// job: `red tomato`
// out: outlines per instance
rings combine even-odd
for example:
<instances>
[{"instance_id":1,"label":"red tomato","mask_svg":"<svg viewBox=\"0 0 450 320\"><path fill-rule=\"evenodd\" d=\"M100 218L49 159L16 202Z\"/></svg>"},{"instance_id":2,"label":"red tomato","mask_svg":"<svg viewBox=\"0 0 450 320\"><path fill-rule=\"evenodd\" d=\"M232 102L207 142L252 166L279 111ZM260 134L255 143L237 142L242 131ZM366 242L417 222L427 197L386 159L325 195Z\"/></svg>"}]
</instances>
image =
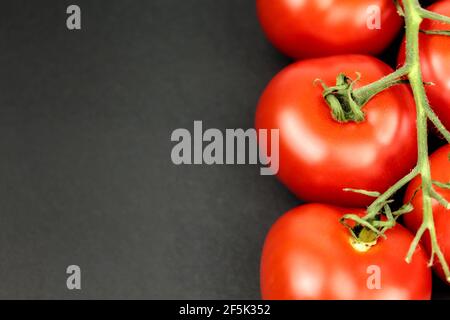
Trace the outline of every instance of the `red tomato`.
<instances>
[{"instance_id":1,"label":"red tomato","mask_svg":"<svg viewBox=\"0 0 450 320\"><path fill-rule=\"evenodd\" d=\"M421 63L424 81L428 82L432 82L436 85L426 85L427 93L431 106L445 126L450 130L450 37L446 36L420 34L420 51ZM440 1L430 6L428 9L435 12L449 16L450 14L450 0ZM430 20L425 20L421 27L424 30L448 30L449 26L446 24ZM400 50L399 59L399 64L403 64L405 59L405 44L403 44Z\"/></svg>"},{"instance_id":2,"label":"red tomato","mask_svg":"<svg viewBox=\"0 0 450 320\"><path fill-rule=\"evenodd\" d=\"M335 300L408 299L431 299L431 272L427 265L427 256L419 245L410 264L405 262L405 257L414 236L399 224L386 232L387 239L380 238L377 243L366 252L356 250L351 243L352 239L349 232L339 221L343 214L350 213L363 214L362 210L347 209L318 204L309 204L295 208L280 218L271 229L266 239L262 255L261 270L261 289L263 299L273 300L308 299L320 300L331 299Z\"/></svg>"},{"instance_id":3,"label":"red tomato","mask_svg":"<svg viewBox=\"0 0 450 320\"><path fill-rule=\"evenodd\" d=\"M293 64L282 71L272 80L261 97L256 114L255 125L257 129L280 129L278 178L301 199L311 202L328 203L352 207L367 206L374 198L350 192L343 192L344 188L362 189L383 192L415 166L417 157L415 118L415 107L412 95L406 85L395 86L375 96L363 109L366 115L366 120L359 123L352 122L340 123L332 118L330 108L322 97L322 87L313 83L316 78L321 78L329 85L334 85L336 76L342 72L354 78L355 72L360 72L362 77L355 87L370 83L391 72L391 68L373 57L356 55L347 55L301 61Z\"/></svg>"},{"instance_id":4,"label":"red tomato","mask_svg":"<svg viewBox=\"0 0 450 320\"><path fill-rule=\"evenodd\" d=\"M329 1L319 0L257 0L257 12L261 25L269 40L281 51L294 58L305 58L350 53L358 53L375 54L379 53L389 45L401 27L402 21L397 12L392 0L333 0ZM379 17L379 29L372 27L373 16Z\"/></svg>"},{"instance_id":5,"label":"red tomato","mask_svg":"<svg viewBox=\"0 0 450 320\"><path fill-rule=\"evenodd\" d=\"M439 245L448 264L450 264L450 210L447 210L433 199L433 213L437 237ZM435 152L430 157L432 179L437 181L446 183L450 182L450 163L448 159L450 152L450 145L446 145ZM418 230L422 221L423 212L422 199L422 192L418 191L412 201L415 210L404 216L405 225L414 232ZM422 178L418 177L411 182L408 187L405 196L405 202L409 201L414 193L420 186ZM428 232L422 238L426 250L431 254L430 238ZM450 190L446 190L441 188L434 187L446 200L450 201ZM437 259L434 268L438 275L445 281L445 277L442 269Z\"/></svg>"}]
</instances>

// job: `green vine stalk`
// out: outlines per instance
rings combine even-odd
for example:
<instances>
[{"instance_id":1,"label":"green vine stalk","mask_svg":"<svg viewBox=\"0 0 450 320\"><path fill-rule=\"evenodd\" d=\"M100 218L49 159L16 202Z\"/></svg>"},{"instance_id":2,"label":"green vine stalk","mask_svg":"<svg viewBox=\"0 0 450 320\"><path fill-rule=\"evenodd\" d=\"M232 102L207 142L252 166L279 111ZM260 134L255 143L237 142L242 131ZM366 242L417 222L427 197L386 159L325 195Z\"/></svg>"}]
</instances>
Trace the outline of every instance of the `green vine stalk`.
<instances>
[{"instance_id":1,"label":"green vine stalk","mask_svg":"<svg viewBox=\"0 0 450 320\"><path fill-rule=\"evenodd\" d=\"M412 242L406 257L406 262L410 262L419 243L425 232L429 232L431 243L431 255L429 265L433 264L436 257L441 265L448 282L450 282L450 270L438 243L432 209L433 198L446 208L450 210L450 203L446 200L435 190L434 185L438 186L442 183L432 181L430 168L427 136L428 132L427 124L428 120L432 122L446 140L450 144L450 133L444 126L430 106L426 94L423 81L419 52L419 33L431 34L448 35L450 31L420 31L420 25L424 19L433 19L450 25L450 18L427 10L422 8L418 0L403 0L401 6L399 1L395 1L400 15L404 16L406 28L406 60L404 65L391 74L373 83L354 90L348 85L342 93L342 101L354 107L354 102L361 107L373 96L379 92L399 83L408 82L412 89L416 106L418 155L418 162L413 170L382 194L360 190L346 190L361 193L377 198L368 208L366 215L362 218L351 214L345 215L341 221L354 220L363 230L371 230L377 237L384 236L384 232L395 225L397 217L412 210L411 205L407 204L396 212L391 212L389 205L391 197L400 189L417 176L422 178L421 188L423 196L423 221ZM332 110L339 109L329 96L331 93L335 96L342 87L342 79L339 87L325 88L324 95L328 103L333 102ZM386 216L388 221L380 221L379 216L383 212ZM350 117L346 120L354 120ZM346 100L350 96L350 101Z\"/></svg>"}]
</instances>

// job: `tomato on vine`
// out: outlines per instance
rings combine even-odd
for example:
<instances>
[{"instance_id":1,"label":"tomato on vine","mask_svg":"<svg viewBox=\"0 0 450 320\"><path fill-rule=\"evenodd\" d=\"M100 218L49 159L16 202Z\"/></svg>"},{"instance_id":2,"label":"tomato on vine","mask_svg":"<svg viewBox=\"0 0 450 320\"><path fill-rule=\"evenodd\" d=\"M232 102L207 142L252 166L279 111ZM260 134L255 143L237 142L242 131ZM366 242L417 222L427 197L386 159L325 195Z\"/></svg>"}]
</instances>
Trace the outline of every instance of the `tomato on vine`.
<instances>
[{"instance_id":1,"label":"tomato on vine","mask_svg":"<svg viewBox=\"0 0 450 320\"><path fill-rule=\"evenodd\" d=\"M342 74L337 80L342 82L340 86L355 89L379 79L393 71L390 67L373 57L358 55L345 55L307 60L292 64L278 74L269 84L260 99L255 118L255 129L280 129L278 178L301 199L308 201L334 204L354 207L368 205L373 199L365 195L344 191L345 188L360 189L382 192L411 170L417 159L417 147L414 103L410 90L403 84L392 87L376 95L360 110L339 110L330 108L323 96L323 89L315 79L319 78L325 83L331 86L336 80L336 74ZM352 75L356 78L359 71L360 81L351 81L342 75Z\"/></svg>"},{"instance_id":2,"label":"tomato on vine","mask_svg":"<svg viewBox=\"0 0 450 320\"><path fill-rule=\"evenodd\" d=\"M450 145L446 145L438 150L430 156L431 173L431 177L436 183L435 190L445 199L450 202L450 189L443 186L450 181L450 163L449 159L450 151ZM437 238L438 243L447 262L450 263L450 210L446 208L436 200L433 200L433 215ZM420 186L422 178L418 177L409 184L404 198L406 203L411 200L414 210L404 216L405 225L411 230L416 232L422 223L423 219L423 215L422 194ZM422 240L429 255L431 255L431 247L430 238L427 233ZM439 276L445 281L446 280L441 266L437 260L434 268ZM439 187L440 183L444 184Z\"/></svg>"},{"instance_id":3,"label":"tomato on vine","mask_svg":"<svg viewBox=\"0 0 450 320\"><path fill-rule=\"evenodd\" d=\"M352 207L367 205L366 209L347 209L324 204L312 204L299 207L289 212L276 222L266 239L261 262L261 288L264 299L429 299L431 294L431 271L427 266L437 262L435 269L450 284L449 251L450 170L449 161L450 146L446 146L428 159L428 121L432 122L440 134L450 143L450 132L446 127L448 109L446 72L448 59L437 38L448 44L450 20L445 9L450 0L438 2L428 10L423 8L417 0L394 1L399 14L405 18L405 57L396 71L371 56L345 55L301 61L286 68L271 81L260 99L255 119L256 129L279 129L280 136L278 177L292 191L303 200ZM290 26L289 34L296 26L288 24L291 17L285 12L277 10L287 4L288 9L299 10L308 4L325 3L313 0L309 2L259 0L261 4L273 5L274 18L285 16L287 21L272 23L276 28ZM374 266L383 271L386 287L377 292L370 291L364 269ZM404 204L394 212L391 207L394 195L410 182ZM308 56L321 45L315 42L313 47L301 48L296 54ZM405 220L410 229L416 232L415 237L397 223L398 218L406 214ZM433 99L433 91L436 87L441 96ZM429 92L432 105L427 98L425 85ZM421 248L421 238L428 250Z\"/></svg>"},{"instance_id":4,"label":"tomato on vine","mask_svg":"<svg viewBox=\"0 0 450 320\"><path fill-rule=\"evenodd\" d=\"M427 265L427 256L420 246L415 250L414 259L408 264L404 259L413 237L406 228L398 225L386 232L386 239L380 238L369 246L355 241L339 220L344 214L351 212L362 215L364 210L347 209L318 204L309 204L295 208L281 217L272 227L266 239L263 250L261 264L261 291L263 299L276 300L330 299L334 300L387 299L431 299L431 272Z\"/></svg>"},{"instance_id":5,"label":"tomato on vine","mask_svg":"<svg viewBox=\"0 0 450 320\"><path fill-rule=\"evenodd\" d=\"M420 39L420 62L424 81L430 83L425 86L430 104L432 108L446 127L450 129L450 37L443 35L423 33L419 35ZM428 19L421 24L421 29L428 32L439 30L450 30L447 24L437 21ZM450 15L450 0L439 1L430 6L428 10L441 14ZM405 44L403 44L400 50L399 57L399 64L403 64L405 57Z\"/></svg>"},{"instance_id":6,"label":"tomato on vine","mask_svg":"<svg viewBox=\"0 0 450 320\"><path fill-rule=\"evenodd\" d=\"M392 0L336 0L332 1L314 0L301 1L283 0L257 0L257 12L262 27L269 40L281 51L291 57L297 59L350 53L373 54L378 54L391 43L401 27L401 19L396 12L396 8Z\"/></svg>"}]
</instances>

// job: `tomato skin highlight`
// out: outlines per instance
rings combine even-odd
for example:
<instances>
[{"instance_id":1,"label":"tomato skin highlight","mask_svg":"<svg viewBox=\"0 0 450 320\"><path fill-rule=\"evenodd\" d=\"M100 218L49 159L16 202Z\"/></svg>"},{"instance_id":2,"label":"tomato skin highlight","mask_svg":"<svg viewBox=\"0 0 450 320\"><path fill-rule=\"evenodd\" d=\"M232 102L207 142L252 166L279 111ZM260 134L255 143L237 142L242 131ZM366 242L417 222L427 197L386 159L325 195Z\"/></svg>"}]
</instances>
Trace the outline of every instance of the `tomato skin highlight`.
<instances>
[{"instance_id":1,"label":"tomato skin highlight","mask_svg":"<svg viewBox=\"0 0 450 320\"><path fill-rule=\"evenodd\" d=\"M392 0L334 0L330 1L316 0L257 0L257 13L261 26L270 42L281 51L292 58L299 59L350 53L371 54L378 54L390 44L401 28L402 20L397 13ZM367 20L372 21L369 8L380 8L380 28L369 29Z\"/></svg>"},{"instance_id":2,"label":"tomato skin highlight","mask_svg":"<svg viewBox=\"0 0 450 320\"><path fill-rule=\"evenodd\" d=\"M377 243L366 252L358 252L350 245L350 233L338 220L348 212L363 214L363 209L348 209L319 204L308 204L296 208L283 215L272 227L265 241L261 263L261 288L262 298L268 300L369 300L376 299L423 300L431 298L431 272L427 265L427 258L423 249L419 245L410 264L404 262L413 235L399 224L386 232L387 239L379 239ZM377 290L368 285L373 268L379 268L380 286Z\"/></svg>"},{"instance_id":3,"label":"tomato skin highlight","mask_svg":"<svg viewBox=\"0 0 450 320\"><path fill-rule=\"evenodd\" d=\"M329 107L323 99L321 86L313 83L315 79L320 78L329 86L334 85L338 74L342 72L351 77L356 77L355 72L360 72L362 77L354 88L373 82L393 71L390 67L373 57L358 55L345 55L300 61L289 66L276 75L268 85L260 99L255 118L255 129L280 129L279 158L279 170L277 176L281 182L300 198L309 202L319 202L351 207L361 207L370 204L374 199L364 195L343 191L344 188L360 189L383 192L412 169L416 165L417 149L415 119L415 104L411 93L406 85L395 86L376 95L362 108L366 115L366 120L359 123L352 122L340 123L333 119Z\"/></svg>"},{"instance_id":4,"label":"tomato skin highlight","mask_svg":"<svg viewBox=\"0 0 450 320\"><path fill-rule=\"evenodd\" d=\"M446 128L450 129L450 37L437 35L428 35L420 33L419 35L420 43L419 48L423 78L425 82L431 82L435 85L426 85L425 87L431 106ZM448 16L450 16L450 0L446 0L437 2L427 8L428 10ZM449 26L446 24L426 19L421 26L421 30L448 30ZM403 41L398 58L399 65L403 64L405 60L405 41Z\"/></svg>"},{"instance_id":5,"label":"tomato skin highlight","mask_svg":"<svg viewBox=\"0 0 450 320\"><path fill-rule=\"evenodd\" d=\"M450 210L446 209L435 200L433 199L432 207L436 233L439 245L448 264L450 264ZM450 163L448 159L450 152L450 145L447 145L437 150L430 156L431 176L433 180L446 183L450 182ZM422 193L420 189L415 195L411 202L414 208L414 210L404 216L404 223L411 231L416 232L422 222L423 216ZM418 177L409 184L404 197L404 202L409 202L415 192L420 186L422 178ZM441 266L436 258L433 268L439 276L443 280L450 285L446 280ZM430 255L431 249L429 234L427 230L422 239L425 248ZM450 201L450 190L444 189L434 186L435 190L440 194L448 201Z\"/></svg>"}]
</instances>

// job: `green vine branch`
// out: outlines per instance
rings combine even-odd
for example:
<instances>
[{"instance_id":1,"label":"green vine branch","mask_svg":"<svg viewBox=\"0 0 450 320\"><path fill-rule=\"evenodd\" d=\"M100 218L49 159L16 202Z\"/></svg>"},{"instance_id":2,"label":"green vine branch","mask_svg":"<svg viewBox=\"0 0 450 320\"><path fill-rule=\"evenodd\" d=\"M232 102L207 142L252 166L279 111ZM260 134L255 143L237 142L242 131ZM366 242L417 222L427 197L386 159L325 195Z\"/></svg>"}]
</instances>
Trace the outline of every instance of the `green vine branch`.
<instances>
[{"instance_id":1,"label":"green vine branch","mask_svg":"<svg viewBox=\"0 0 450 320\"><path fill-rule=\"evenodd\" d=\"M450 283L450 270L438 243L432 209L432 199L436 200L445 208L450 209L450 203L435 190L434 186L441 187L448 189L450 185L440 182L432 181L429 159L427 138L428 134L427 123L429 119L446 140L450 144L450 133L441 122L430 106L426 94L423 80L419 54L419 33L449 36L449 30L438 30L424 31L419 29L423 19L430 19L442 22L450 25L450 17L442 15L423 9L418 0L403 0L401 5L399 1L395 1L400 15L404 17L406 28L406 60L404 65L397 70L381 79L370 84L354 90L352 88L354 81L339 74L337 86L324 91L324 96L329 104L333 100L332 112L340 112L338 102L343 110L348 106L347 115L339 121L355 121L353 110L355 106L359 106L357 113L361 112L361 108L376 94L396 84L408 82L412 89L416 106L418 157L417 166L382 194L372 191L345 189L345 191L357 192L376 198L368 208L365 217L349 214L342 217L341 221L351 232L355 238L372 243L373 238L384 237L387 230L395 226L396 220L399 216L412 210L411 204L407 204L395 212L391 211L389 204L393 195L417 176L421 176L421 185L423 212L423 221L416 234L411 244L405 259L408 263L412 260L415 251L423 235L428 231L431 242L431 253L429 265L433 265L436 257L441 265L447 279ZM345 221L351 220L357 225L351 227ZM382 215L386 216L386 221L381 220Z\"/></svg>"}]
</instances>

